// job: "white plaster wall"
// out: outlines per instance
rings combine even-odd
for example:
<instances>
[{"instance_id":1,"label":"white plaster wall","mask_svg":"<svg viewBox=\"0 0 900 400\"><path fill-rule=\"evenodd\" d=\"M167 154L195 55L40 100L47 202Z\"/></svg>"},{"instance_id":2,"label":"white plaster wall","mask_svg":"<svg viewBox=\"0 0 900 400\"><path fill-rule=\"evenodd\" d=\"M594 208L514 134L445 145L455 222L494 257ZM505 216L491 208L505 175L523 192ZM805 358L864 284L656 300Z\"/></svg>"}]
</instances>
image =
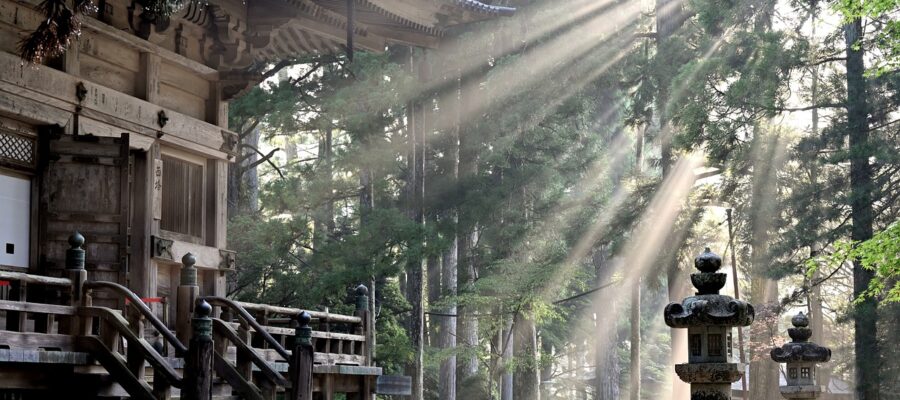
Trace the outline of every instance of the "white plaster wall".
<instances>
[{"instance_id":1,"label":"white plaster wall","mask_svg":"<svg viewBox=\"0 0 900 400\"><path fill-rule=\"evenodd\" d=\"M27 269L29 260L30 214L31 181L29 179L0 174L0 265L22 267Z\"/></svg>"}]
</instances>

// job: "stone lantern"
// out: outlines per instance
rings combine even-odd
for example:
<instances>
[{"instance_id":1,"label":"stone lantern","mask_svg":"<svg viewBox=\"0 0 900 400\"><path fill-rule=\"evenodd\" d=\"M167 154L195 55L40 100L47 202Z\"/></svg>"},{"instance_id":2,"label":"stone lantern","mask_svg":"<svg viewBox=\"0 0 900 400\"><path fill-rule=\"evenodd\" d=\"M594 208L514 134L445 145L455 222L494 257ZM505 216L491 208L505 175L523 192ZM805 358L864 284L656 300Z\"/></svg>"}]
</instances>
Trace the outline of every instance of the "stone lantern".
<instances>
[{"instance_id":1,"label":"stone lantern","mask_svg":"<svg viewBox=\"0 0 900 400\"><path fill-rule=\"evenodd\" d=\"M688 328L688 363L675 365L675 371L681 380L691 384L691 400L731 400L731 384L742 378L744 366L728 362L728 340L732 327L750 325L754 319L754 308L750 304L718 293L726 285L727 274L717 272L722 264L722 258L707 249L694 259L694 266L701 272L691 274L692 285L697 289L696 295L685 298L681 303L670 303L664 310L665 323L671 328Z\"/></svg>"},{"instance_id":2,"label":"stone lantern","mask_svg":"<svg viewBox=\"0 0 900 400\"><path fill-rule=\"evenodd\" d=\"M822 392L822 386L818 385L816 378L816 371L817 363L830 361L831 350L808 341L812 334L807 316L800 312L790 320L794 327L788 329L788 333L792 340L781 347L772 349L770 354L772 359L779 363L786 363L786 377L787 385L779 387L783 396L788 399L816 399Z\"/></svg>"}]
</instances>

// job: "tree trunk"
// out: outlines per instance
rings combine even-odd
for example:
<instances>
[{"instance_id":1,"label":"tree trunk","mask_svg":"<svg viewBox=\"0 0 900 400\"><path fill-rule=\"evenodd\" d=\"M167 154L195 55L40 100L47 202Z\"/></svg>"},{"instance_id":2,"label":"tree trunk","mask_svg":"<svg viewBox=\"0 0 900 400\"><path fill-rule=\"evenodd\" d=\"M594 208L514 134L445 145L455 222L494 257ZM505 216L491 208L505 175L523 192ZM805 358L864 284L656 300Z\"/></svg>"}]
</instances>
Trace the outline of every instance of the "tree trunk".
<instances>
[{"instance_id":1,"label":"tree trunk","mask_svg":"<svg viewBox=\"0 0 900 400\"><path fill-rule=\"evenodd\" d=\"M592 296L595 317L595 332L593 336L595 368L594 386L595 400L620 400L620 388L619 381L620 371L617 352L618 339L617 320L617 313L610 310L616 310L616 296L606 296L602 290ZM613 266L609 259L609 250L605 246L593 251L592 262L596 270L597 286L607 283L612 278L614 271Z\"/></svg>"},{"instance_id":2,"label":"tree trunk","mask_svg":"<svg viewBox=\"0 0 900 400\"><path fill-rule=\"evenodd\" d=\"M780 331L778 327L778 282L768 277L771 263L768 252L769 233L772 229L772 224L776 216L777 172L783 161L783 154L778 136L766 134L758 127L754 133L753 144L753 177L749 212L748 217L750 230L751 260L751 301L758 306L758 316L753 339L757 344L751 354L749 390L751 399L771 399L780 397L779 384L780 367L768 355L768 348L776 345L776 337Z\"/></svg>"},{"instance_id":3,"label":"tree trunk","mask_svg":"<svg viewBox=\"0 0 900 400\"><path fill-rule=\"evenodd\" d=\"M406 270L407 279L406 292L407 300L412 308L408 322L407 329L413 352L413 359L407 367L407 374L412 377L412 400L420 400L424 399L424 359L424 279L423 260L419 258L409 258ZM410 214L416 223L424 226L425 222L424 209L425 174L424 128L422 124L424 117L422 99L411 102L408 108L407 129L409 140L409 160L412 167L409 172L409 196ZM418 64L427 64L422 60L416 60L416 52L410 48L410 65L414 68L423 68ZM424 236L416 239L415 246L422 248L424 244Z\"/></svg>"},{"instance_id":4,"label":"tree trunk","mask_svg":"<svg viewBox=\"0 0 900 400\"><path fill-rule=\"evenodd\" d=\"M539 377L539 370L537 366L537 353L536 330L532 315L530 310L524 310L517 314L513 325L514 333L514 353L517 363L513 378L514 383L513 400L540 400Z\"/></svg>"},{"instance_id":5,"label":"tree trunk","mask_svg":"<svg viewBox=\"0 0 900 400\"><path fill-rule=\"evenodd\" d=\"M430 308L440 300L441 295L441 282L442 264L440 255L433 254L428 256L426 263L427 279L427 296L428 308ZM438 347L438 326L437 321L440 317L429 316L427 317L426 344L431 347Z\"/></svg>"},{"instance_id":6,"label":"tree trunk","mask_svg":"<svg viewBox=\"0 0 900 400\"><path fill-rule=\"evenodd\" d=\"M630 339L631 343L630 354L630 400L639 400L641 388L641 366L640 357L641 335L640 329L641 327L640 319L641 297L641 280L637 279L633 284L631 290Z\"/></svg>"},{"instance_id":7,"label":"tree trunk","mask_svg":"<svg viewBox=\"0 0 900 400\"><path fill-rule=\"evenodd\" d=\"M672 154L672 127L670 126L667 108L670 100L669 94L674 74L672 67L662 67L656 72L658 83L658 89L654 113L656 121L656 139L660 148L660 167L663 179L667 178L673 163ZM664 60L672 56L669 43L674 32L681 27L684 21L681 8L676 0L656 0L655 5L657 38L656 43L656 57ZM667 264L667 279L669 302L680 302L682 298L690 294L685 283L686 276L679 267L677 259L660 261ZM685 329L672 329L670 331L670 346L671 350L669 364L673 369L675 364L687 363L687 333ZM676 377L672 378L671 400L688 400L690 396L690 386ZM668 246L674 246L674 243L667 243ZM669 65L665 63L657 63L661 65ZM675 370L669 370L673 375Z\"/></svg>"},{"instance_id":8,"label":"tree trunk","mask_svg":"<svg viewBox=\"0 0 900 400\"><path fill-rule=\"evenodd\" d=\"M439 376L439 400L456 400L457 372L457 358L456 354L457 340L458 309L455 300L458 290L458 241L457 236L458 214L458 207L455 203L449 209L447 215L452 228L448 234L451 238L449 247L442 253L441 292L443 297L454 300L443 310L448 316L437 318L439 335L439 348L444 349L452 349L448 356L441 361ZM452 88L446 92L439 99L441 125L451 137L450 143L445 155L445 162L446 188L456 189L459 184L459 139L460 135L459 116L460 109L459 84L459 71L454 71L448 79L453 81Z\"/></svg>"},{"instance_id":9,"label":"tree trunk","mask_svg":"<svg viewBox=\"0 0 900 400\"><path fill-rule=\"evenodd\" d=\"M858 18L849 22L844 28L846 46L847 92L847 124L849 140L851 194L850 199L852 225L850 238L854 241L865 241L873 236L873 187L872 168L869 161L874 152L869 146L868 113L864 59L862 21ZM877 341L877 299L869 297L859 303L854 311L855 344L856 394L860 400L878 400L879 373L881 366L880 354ZM854 260L853 274L854 280L854 296L859 296L867 289L873 277L873 271L865 269L858 260Z\"/></svg>"},{"instance_id":10,"label":"tree trunk","mask_svg":"<svg viewBox=\"0 0 900 400\"><path fill-rule=\"evenodd\" d=\"M513 400L513 375L512 371L513 349L515 339L512 333L512 318L504 317L506 320L501 330L504 339L502 355L503 367L501 375L500 390L500 400Z\"/></svg>"},{"instance_id":11,"label":"tree trunk","mask_svg":"<svg viewBox=\"0 0 900 400\"><path fill-rule=\"evenodd\" d=\"M335 230L334 207L334 182L333 171L334 167L333 152L333 130L331 126L325 127L324 150L324 163L323 165L328 198L326 200L324 210L326 231L329 235L333 234Z\"/></svg>"},{"instance_id":12,"label":"tree trunk","mask_svg":"<svg viewBox=\"0 0 900 400\"><path fill-rule=\"evenodd\" d=\"M452 298L456 296L457 286L457 244L455 238L443 255L442 260L441 288L444 296ZM454 315L458 312L455 304L451 304L442 311L449 316L437 317L439 337L439 348L444 349L455 349L457 344L457 319ZM439 394L439 400L456 400L456 355L452 353L440 363Z\"/></svg>"},{"instance_id":13,"label":"tree trunk","mask_svg":"<svg viewBox=\"0 0 900 400\"><path fill-rule=\"evenodd\" d=\"M551 391L550 382L552 378L553 368L553 363L549 363L541 366L539 376L540 398L547 399L551 399ZM553 346L546 340L540 340L540 347L543 353L553 356L554 352ZM569 356L569 371L574 372L574 357ZM575 389L573 386L571 389Z\"/></svg>"},{"instance_id":14,"label":"tree trunk","mask_svg":"<svg viewBox=\"0 0 900 400\"><path fill-rule=\"evenodd\" d=\"M256 212L258 208L259 190L259 180L256 166L248 168L248 166L254 164L260 157L251 149L247 148L242 148L240 155L248 155L243 161L229 164L227 203L228 201L228 216L231 217L242 214ZM241 144L246 144L257 148L259 144L260 132L258 128L256 128L242 140Z\"/></svg>"},{"instance_id":15,"label":"tree trunk","mask_svg":"<svg viewBox=\"0 0 900 400\"><path fill-rule=\"evenodd\" d=\"M457 238L458 242L458 288L460 294L474 293L476 264L474 248L477 240L476 225L474 210L470 210L465 206L460 206L458 210ZM457 345L464 347L466 355L458 358L458 385L466 385L466 380L478 374L479 361L474 355L479 347L478 324L472 305L464 305L459 308L458 328L459 340ZM462 128L459 136L458 197L461 204L466 204L467 189L478 172L478 146L474 129L460 120ZM470 77L466 83L461 82L461 115L468 115L477 96L477 84L470 82L478 78L476 73L476 77Z\"/></svg>"},{"instance_id":16,"label":"tree trunk","mask_svg":"<svg viewBox=\"0 0 900 400\"><path fill-rule=\"evenodd\" d=\"M639 276L632 284L631 291L630 339L631 344L630 353L630 400L639 400L641 391L641 364L640 360L641 346L641 287L642 281ZM635 144L635 174L640 177L643 171L644 139L644 129L638 129Z\"/></svg>"},{"instance_id":17,"label":"tree trunk","mask_svg":"<svg viewBox=\"0 0 900 400\"><path fill-rule=\"evenodd\" d=\"M318 151L318 156L320 159L321 178L324 183L322 189L326 192L322 197L322 203L318 205L314 217L313 244L314 248L320 247L330 236L333 232L335 227L334 218L334 207L332 197L333 178L332 167L332 130L331 126L324 128L319 140Z\"/></svg>"},{"instance_id":18,"label":"tree trunk","mask_svg":"<svg viewBox=\"0 0 900 400\"><path fill-rule=\"evenodd\" d=\"M779 333L778 324L779 317L776 312L778 286L777 281L763 277L758 276L751 279L751 293L750 297L753 303L757 305L757 322L754 330L756 334L753 339L757 344L751 347L749 373L749 399L754 400L780 399L779 382L780 366L769 358L768 348L773 347L776 341L774 336Z\"/></svg>"}]
</instances>

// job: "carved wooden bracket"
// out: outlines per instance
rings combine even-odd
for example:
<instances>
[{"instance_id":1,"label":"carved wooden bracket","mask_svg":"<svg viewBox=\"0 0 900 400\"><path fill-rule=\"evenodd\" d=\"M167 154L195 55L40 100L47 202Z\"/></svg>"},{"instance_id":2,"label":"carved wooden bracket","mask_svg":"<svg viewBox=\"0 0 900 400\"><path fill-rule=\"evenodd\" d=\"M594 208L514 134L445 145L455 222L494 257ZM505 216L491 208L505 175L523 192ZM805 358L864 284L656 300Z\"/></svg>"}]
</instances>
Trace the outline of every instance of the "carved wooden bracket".
<instances>
[{"instance_id":1,"label":"carved wooden bracket","mask_svg":"<svg viewBox=\"0 0 900 400\"><path fill-rule=\"evenodd\" d=\"M238 135L232 132L225 130L221 131L223 142L220 150L230 155L234 156L238 154Z\"/></svg>"},{"instance_id":2,"label":"carved wooden bracket","mask_svg":"<svg viewBox=\"0 0 900 400\"><path fill-rule=\"evenodd\" d=\"M245 35L247 27L246 22L230 14L223 8L217 5L209 4L208 9L212 22L212 31L214 43L207 58L207 63L215 69L243 69L249 67L253 61L250 55L249 48Z\"/></svg>"},{"instance_id":3,"label":"carved wooden bracket","mask_svg":"<svg viewBox=\"0 0 900 400\"><path fill-rule=\"evenodd\" d=\"M220 249L219 252L222 259L218 269L223 270L234 271L236 264L236 252L229 250Z\"/></svg>"},{"instance_id":4,"label":"carved wooden bracket","mask_svg":"<svg viewBox=\"0 0 900 400\"><path fill-rule=\"evenodd\" d=\"M166 239L161 238L156 236L151 236L151 247L152 257L163 258L167 259L174 260L174 256L172 252L172 248L174 241Z\"/></svg>"}]
</instances>

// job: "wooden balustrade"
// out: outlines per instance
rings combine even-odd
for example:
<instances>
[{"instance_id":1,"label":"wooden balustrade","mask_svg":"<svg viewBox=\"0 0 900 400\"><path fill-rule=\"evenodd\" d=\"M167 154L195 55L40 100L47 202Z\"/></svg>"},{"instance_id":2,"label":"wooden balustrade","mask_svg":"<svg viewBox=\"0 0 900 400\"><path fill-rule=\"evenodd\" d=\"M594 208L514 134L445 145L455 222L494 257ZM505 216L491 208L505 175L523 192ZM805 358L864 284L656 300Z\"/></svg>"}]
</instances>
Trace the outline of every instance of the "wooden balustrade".
<instances>
[{"instance_id":1,"label":"wooden balustrade","mask_svg":"<svg viewBox=\"0 0 900 400\"><path fill-rule=\"evenodd\" d=\"M178 299L178 333L173 333L134 292L116 282L88 281L84 265L83 237L76 234L70 238L71 249L66 252L66 277L58 278L0 270L0 280L10 281L14 300L0 300L0 315L6 315L6 332L0 332L0 362L5 361L3 346L12 349L30 349L46 358L56 350L62 363L89 365L95 359L131 397L142 399L168 399L172 388L182 389L182 397L188 399L210 398L213 371L246 399L273 400L281 390L291 400L310 399L312 395L314 364L321 367L370 366L372 360L371 345L372 341L365 286L357 288L357 315L344 315L321 311L304 311L294 308L239 302L220 297L200 298L190 253L183 258L185 280L179 289L185 294ZM145 323L154 328L184 361L183 377L174 369L180 362L159 353L145 338ZM25 287L43 285L63 294L69 305L26 302ZM127 300L125 312L92 305L92 295L98 291L108 291ZM325 390L333 390L335 376L343 370L330 368L323 371L320 386ZM362 378L359 391L371 392L370 379ZM210 318L213 305L222 309L222 318ZM145 374L150 371L153 375L151 387ZM373 372L356 372L362 376ZM185 303L196 300L198 305Z\"/></svg>"},{"instance_id":2,"label":"wooden balustrade","mask_svg":"<svg viewBox=\"0 0 900 400\"><path fill-rule=\"evenodd\" d=\"M137 313L130 317L134 325L135 330L141 335L143 335L143 320L146 319L161 335L168 343L176 349L176 354L186 354L187 348L182 341L178 339L139 297L127 288L114 282L88 281L83 284L86 295L94 290L109 290L128 299L130 304Z\"/></svg>"}]
</instances>

